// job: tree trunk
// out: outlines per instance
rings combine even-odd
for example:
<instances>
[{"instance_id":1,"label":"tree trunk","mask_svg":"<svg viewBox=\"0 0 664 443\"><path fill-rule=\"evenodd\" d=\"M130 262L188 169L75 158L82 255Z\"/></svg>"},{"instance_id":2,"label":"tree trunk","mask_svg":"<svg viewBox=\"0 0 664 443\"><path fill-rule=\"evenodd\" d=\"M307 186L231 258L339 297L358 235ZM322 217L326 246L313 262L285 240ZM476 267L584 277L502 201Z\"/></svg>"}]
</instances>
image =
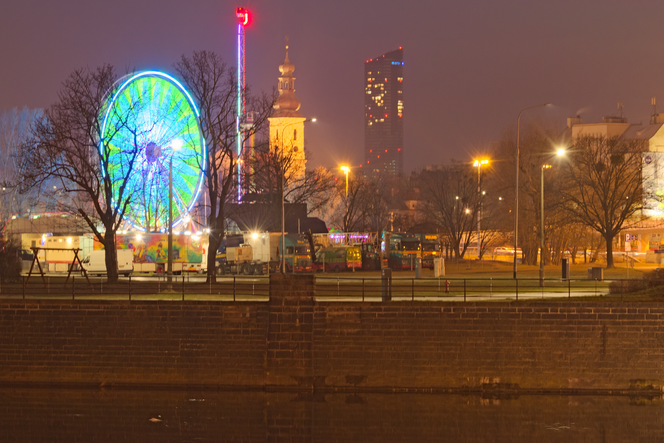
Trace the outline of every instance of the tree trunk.
<instances>
[{"instance_id":1,"label":"tree trunk","mask_svg":"<svg viewBox=\"0 0 664 443\"><path fill-rule=\"evenodd\" d=\"M110 232L107 228L105 235L104 236L105 259L107 274L107 279L108 283L116 283L118 280L118 269L117 254L115 237L115 233Z\"/></svg>"},{"instance_id":2,"label":"tree trunk","mask_svg":"<svg viewBox=\"0 0 664 443\"><path fill-rule=\"evenodd\" d=\"M209 235L209 241L207 255L207 276L206 283L216 283L216 254L223 240L223 231L221 234Z\"/></svg>"},{"instance_id":3,"label":"tree trunk","mask_svg":"<svg viewBox=\"0 0 664 443\"><path fill-rule=\"evenodd\" d=\"M614 266L613 254L612 247L612 243L614 236L615 235L609 234L605 234L604 237L606 244L607 269L615 267Z\"/></svg>"}]
</instances>

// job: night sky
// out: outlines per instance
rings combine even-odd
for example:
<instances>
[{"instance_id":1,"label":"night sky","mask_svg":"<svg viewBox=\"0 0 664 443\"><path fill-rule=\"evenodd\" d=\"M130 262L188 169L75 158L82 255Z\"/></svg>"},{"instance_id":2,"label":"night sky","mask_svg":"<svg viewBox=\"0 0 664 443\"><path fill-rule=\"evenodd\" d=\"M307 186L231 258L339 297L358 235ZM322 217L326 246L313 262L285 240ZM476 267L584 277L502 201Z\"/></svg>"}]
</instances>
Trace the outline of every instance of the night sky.
<instances>
[{"instance_id":1,"label":"night sky","mask_svg":"<svg viewBox=\"0 0 664 443\"><path fill-rule=\"evenodd\" d=\"M172 64L182 55L202 48L215 51L235 66L236 43L235 8L242 5L254 11L253 25L247 30L247 80L252 89L269 91L277 83L278 66L284 59L284 35L290 35L290 60L295 64L296 92L302 104L300 111L307 117L316 117L319 121L307 125L306 136L312 165L335 167L345 160L356 166L362 161L363 133L363 62L403 45L404 49L405 171L454 159L467 160L488 148L507 128L514 128L520 109L550 101L556 106L531 112L522 118L544 118L563 124L565 118L580 112L585 122L598 121L603 115L617 115L616 103L622 102L629 122L648 122L651 112L650 99L654 96L660 100L659 110L664 111L664 1L505 0L423 1L366 0L362 1L248 0L241 2L194 0L189 1L159 0L73 0L41 1L4 1L0 9L0 110L16 107L46 107L54 101L61 83L75 68L112 63L121 75L128 69L160 69L173 74Z\"/></svg>"}]
</instances>

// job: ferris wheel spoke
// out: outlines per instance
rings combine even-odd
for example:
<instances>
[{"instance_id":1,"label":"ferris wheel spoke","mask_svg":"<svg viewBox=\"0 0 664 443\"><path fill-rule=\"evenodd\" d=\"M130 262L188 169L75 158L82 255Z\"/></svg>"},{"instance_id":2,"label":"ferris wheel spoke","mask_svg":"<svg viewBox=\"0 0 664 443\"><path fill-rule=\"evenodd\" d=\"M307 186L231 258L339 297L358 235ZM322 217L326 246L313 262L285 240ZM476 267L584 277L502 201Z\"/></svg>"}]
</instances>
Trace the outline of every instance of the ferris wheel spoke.
<instances>
[{"instance_id":1,"label":"ferris wheel spoke","mask_svg":"<svg viewBox=\"0 0 664 443\"><path fill-rule=\"evenodd\" d=\"M202 166L205 149L196 114L195 106L179 83L165 74L157 72L145 72L128 77L120 88L120 92L109 98L105 110L103 134L110 154L108 172L112 180L119 185L124 178L134 197L128 211L131 222L139 228L163 230L167 225L169 199L168 186L168 171L172 160L173 174L173 212L175 222L180 220L194 204L202 182ZM180 150L174 147L175 139L181 142ZM131 168L131 175L126 177ZM119 197L116 190L115 199Z\"/></svg>"}]
</instances>

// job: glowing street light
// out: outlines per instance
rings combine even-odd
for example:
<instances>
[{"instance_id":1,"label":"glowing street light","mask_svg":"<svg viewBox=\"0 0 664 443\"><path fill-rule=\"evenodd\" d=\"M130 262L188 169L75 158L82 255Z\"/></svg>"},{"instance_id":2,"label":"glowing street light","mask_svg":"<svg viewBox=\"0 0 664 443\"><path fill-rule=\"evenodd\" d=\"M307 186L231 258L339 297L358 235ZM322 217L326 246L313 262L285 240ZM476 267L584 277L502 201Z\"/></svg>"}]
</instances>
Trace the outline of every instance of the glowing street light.
<instances>
[{"instance_id":1,"label":"glowing street light","mask_svg":"<svg viewBox=\"0 0 664 443\"><path fill-rule=\"evenodd\" d=\"M477 234L478 238L477 240L478 248L477 252L479 261L480 257L481 245L480 228L480 224L481 202L481 198L484 194L481 190L481 166L489 164L489 159L482 159L480 160L475 160L473 164L474 167L477 167L478 171L478 199L479 197L477 216Z\"/></svg>"},{"instance_id":2,"label":"glowing street light","mask_svg":"<svg viewBox=\"0 0 664 443\"><path fill-rule=\"evenodd\" d=\"M545 237L544 224L544 170L552 168L551 164L543 164L541 167L541 209L540 252L540 266L539 273L540 287L544 287L544 280L545 276L544 267L544 241ZM558 157L566 155L566 151L563 147L557 150L556 154Z\"/></svg>"},{"instance_id":3,"label":"glowing street light","mask_svg":"<svg viewBox=\"0 0 664 443\"><path fill-rule=\"evenodd\" d=\"M350 168L349 166L344 165L339 168L344 172L345 176L345 191L346 199L348 196L348 180Z\"/></svg>"},{"instance_id":4,"label":"glowing street light","mask_svg":"<svg viewBox=\"0 0 664 443\"><path fill-rule=\"evenodd\" d=\"M513 274L513 278L517 279L517 262L518 240L518 208L519 176L519 163L520 157L519 153L520 141L520 118L522 113L527 110L542 107L549 106L551 103L544 103L544 104L528 107L521 110L517 119L517 129L516 152L516 166L515 189L515 208L514 221L515 225L514 234L514 251Z\"/></svg>"}]
</instances>

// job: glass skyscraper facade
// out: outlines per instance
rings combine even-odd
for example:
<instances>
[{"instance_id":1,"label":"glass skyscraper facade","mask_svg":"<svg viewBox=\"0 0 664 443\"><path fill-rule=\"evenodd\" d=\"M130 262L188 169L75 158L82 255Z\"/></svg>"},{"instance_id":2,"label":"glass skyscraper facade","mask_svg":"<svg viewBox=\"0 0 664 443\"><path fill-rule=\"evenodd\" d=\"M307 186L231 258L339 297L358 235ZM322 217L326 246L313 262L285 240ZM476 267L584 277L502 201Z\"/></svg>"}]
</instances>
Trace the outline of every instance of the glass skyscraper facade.
<instances>
[{"instance_id":1,"label":"glass skyscraper facade","mask_svg":"<svg viewBox=\"0 0 664 443\"><path fill-rule=\"evenodd\" d=\"M403 48L400 48L373 59L367 60L364 68L365 98L365 143L364 152L365 156L362 168L366 176L385 173L392 175L398 175L403 174L403 117L404 113L403 74Z\"/></svg>"}]
</instances>

